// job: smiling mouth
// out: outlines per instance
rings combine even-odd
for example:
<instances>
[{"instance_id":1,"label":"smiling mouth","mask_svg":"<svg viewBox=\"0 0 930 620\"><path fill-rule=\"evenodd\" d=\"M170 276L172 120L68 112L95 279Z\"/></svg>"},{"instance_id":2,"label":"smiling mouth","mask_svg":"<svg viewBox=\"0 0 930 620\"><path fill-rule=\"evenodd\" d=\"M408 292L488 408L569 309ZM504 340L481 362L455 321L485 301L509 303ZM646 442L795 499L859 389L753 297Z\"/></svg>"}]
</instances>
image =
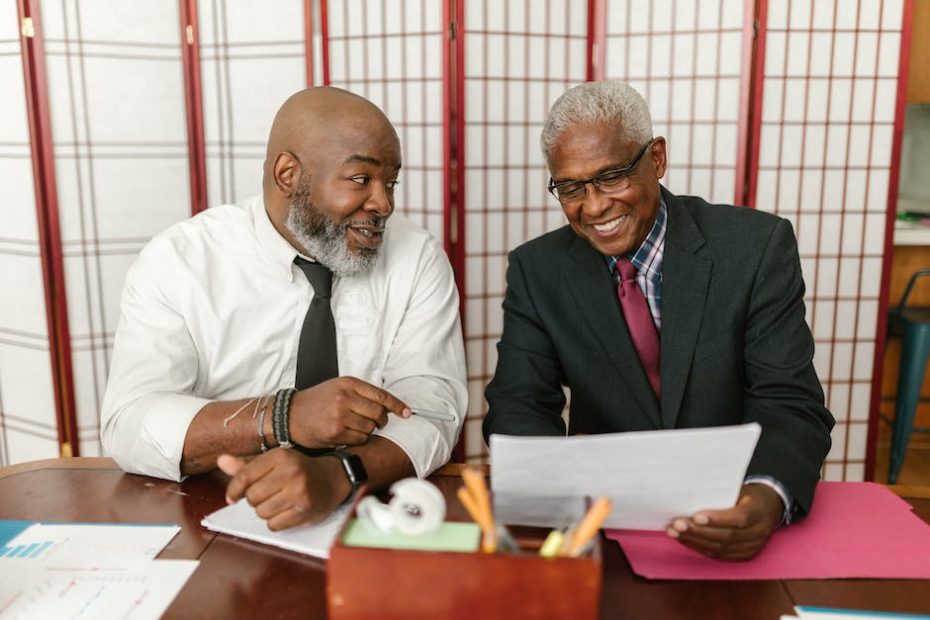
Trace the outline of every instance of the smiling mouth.
<instances>
[{"instance_id":1,"label":"smiling mouth","mask_svg":"<svg viewBox=\"0 0 930 620\"><path fill-rule=\"evenodd\" d=\"M621 216L599 224L593 224L589 225L599 234L608 234L616 231L621 226L624 221L630 217L629 215L621 215Z\"/></svg>"},{"instance_id":2,"label":"smiling mouth","mask_svg":"<svg viewBox=\"0 0 930 620\"><path fill-rule=\"evenodd\" d=\"M360 243L369 247L375 247L381 243L385 229L383 226L379 226L365 223L367 224L349 225L348 229L352 231Z\"/></svg>"},{"instance_id":3,"label":"smiling mouth","mask_svg":"<svg viewBox=\"0 0 930 620\"><path fill-rule=\"evenodd\" d=\"M370 238L378 237L382 235L385 229L381 228L368 228L350 227L355 231L365 237Z\"/></svg>"}]
</instances>

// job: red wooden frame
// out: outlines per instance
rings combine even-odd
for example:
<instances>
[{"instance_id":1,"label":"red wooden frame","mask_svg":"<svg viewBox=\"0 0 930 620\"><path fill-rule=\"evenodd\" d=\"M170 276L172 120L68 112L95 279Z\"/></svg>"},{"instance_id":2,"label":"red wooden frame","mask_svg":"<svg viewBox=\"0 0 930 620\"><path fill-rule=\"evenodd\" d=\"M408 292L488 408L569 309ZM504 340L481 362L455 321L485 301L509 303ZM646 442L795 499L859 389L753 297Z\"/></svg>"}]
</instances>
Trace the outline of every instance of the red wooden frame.
<instances>
[{"instance_id":1,"label":"red wooden frame","mask_svg":"<svg viewBox=\"0 0 930 620\"><path fill-rule=\"evenodd\" d=\"M587 58L586 81L593 81L603 80L605 73L606 26L605 21L606 11L605 0L588 0L587 27Z\"/></svg>"},{"instance_id":2,"label":"red wooden frame","mask_svg":"<svg viewBox=\"0 0 930 620\"><path fill-rule=\"evenodd\" d=\"M454 66L454 73L449 80L455 92L449 94L454 96L454 119L451 106L445 109L443 116L455 125L454 133L447 130L447 136L455 141L455 152L445 154L451 159L450 164L454 173L454 186L450 175L446 190L450 203L456 206L454 214L446 214L447 220L454 215L455 236L450 236L450 259L455 273L456 283L461 292L460 305L460 315L463 325L465 321L465 302L464 291L466 291L465 246L464 232L465 228L466 181L465 160L466 146L465 113L465 37L463 36L465 20L464 5L465 0L447 0L452 23L446 31L451 33L451 28L455 28L455 38L447 48L454 46L455 61L452 65L446 64L447 70Z\"/></svg>"},{"instance_id":3,"label":"red wooden frame","mask_svg":"<svg viewBox=\"0 0 930 620\"><path fill-rule=\"evenodd\" d=\"M328 6L327 0L320 0L320 23L322 46L322 63L323 85L331 85L330 70L329 39Z\"/></svg>"},{"instance_id":4,"label":"red wooden frame","mask_svg":"<svg viewBox=\"0 0 930 620\"><path fill-rule=\"evenodd\" d=\"M313 86L314 71L313 60L313 5L312 0L304 0L304 25L305 47L305 62L306 84L308 88Z\"/></svg>"},{"instance_id":5,"label":"red wooden frame","mask_svg":"<svg viewBox=\"0 0 930 620\"><path fill-rule=\"evenodd\" d=\"M204 126L202 96L202 86L199 41L198 8L196 0L179 0L179 11L181 34L181 44L184 73L185 101L187 125L191 204L192 216L206 209L208 205L206 178Z\"/></svg>"},{"instance_id":6,"label":"red wooden frame","mask_svg":"<svg viewBox=\"0 0 930 620\"><path fill-rule=\"evenodd\" d=\"M737 181L738 187L742 185L745 177L745 191L737 190L738 203L755 208L758 185L758 169L760 153L765 56L767 25L767 0L755 0L753 15L746 18L753 21L747 26L754 29L754 44L751 49L750 78L746 90L750 93L745 112L749 119L747 140L740 144L737 165ZM743 137L744 126L742 119L743 110L741 110L740 137ZM740 165L746 166L745 176L740 176ZM746 34L744 29L744 42ZM746 52L744 48L744 61Z\"/></svg>"},{"instance_id":7,"label":"red wooden frame","mask_svg":"<svg viewBox=\"0 0 930 620\"><path fill-rule=\"evenodd\" d=\"M754 203L754 179L750 179L750 175L757 174L757 169L751 168L749 161L754 147L755 164L758 162L759 133L761 129L761 100L755 97L761 96L761 69L764 61L765 39L765 30L761 26L757 35L756 24L763 24L766 17L764 13L757 19L759 0L746 0L743 31L741 73L745 77L741 81L740 87L737 147L738 148L735 173L734 205L749 205L751 196ZM759 112L758 119L760 124L756 123L755 111ZM748 72L749 79L744 79Z\"/></svg>"},{"instance_id":8,"label":"red wooden frame","mask_svg":"<svg viewBox=\"0 0 930 620\"><path fill-rule=\"evenodd\" d=\"M17 8L21 24L26 19L32 19L34 33L30 36L20 35L36 204L40 257L43 276L47 324L59 447L62 456L80 456L77 427L72 365L71 344L64 270L55 166L53 148L45 56L38 0L17 0Z\"/></svg>"},{"instance_id":9,"label":"red wooden frame","mask_svg":"<svg viewBox=\"0 0 930 620\"><path fill-rule=\"evenodd\" d=\"M462 326L466 324L466 308L465 289L466 281L464 232L465 228L465 197L466 193L464 155L465 151L464 44L464 0L443 0L443 138L444 142L443 167L444 197L444 246L452 265L456 285L459 291L459 313ZM464 429L453 451L452 460L456 462L464 462L466 457Z\"/></svg>"},{"instance_id":10,"label":"red wooden frame","mask_svg":"<svg viewBox=\"0 0 930 620\"><path fill-rule=\"evenodd\" d=\"M876 451L884 365L885 347L887 336L887 321L883 319L887 314L893 251L893 243L898 194L898 187L909 69L913 15L913 0L904 0L902 15L902 26L899 57L899 67L891 154L892 158L889 172L888 199L878 312L878 322L876 332L866 448L866 456L864 478L869 481L874 478Z\"/></svg>"}]
</instances>

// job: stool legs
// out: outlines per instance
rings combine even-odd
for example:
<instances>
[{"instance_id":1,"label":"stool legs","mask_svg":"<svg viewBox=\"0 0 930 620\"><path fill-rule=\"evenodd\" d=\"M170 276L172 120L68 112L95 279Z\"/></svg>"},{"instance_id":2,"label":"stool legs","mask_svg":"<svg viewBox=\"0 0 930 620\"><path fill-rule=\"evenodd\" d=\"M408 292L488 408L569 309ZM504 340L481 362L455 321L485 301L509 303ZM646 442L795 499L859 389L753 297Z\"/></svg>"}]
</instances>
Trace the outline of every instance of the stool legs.
<instances>
[{"instance_id":1,"label":"stool legs","mask_svg":"<svg viewBox=\"0 0 930 620\"><path fill-rule=\"evenodd\" d=\"M930 324L905 323L903 334L892 441L888 484L895 484L906 453L919 399L924 376L930 354Z\"/></svg>"}]
</instances>

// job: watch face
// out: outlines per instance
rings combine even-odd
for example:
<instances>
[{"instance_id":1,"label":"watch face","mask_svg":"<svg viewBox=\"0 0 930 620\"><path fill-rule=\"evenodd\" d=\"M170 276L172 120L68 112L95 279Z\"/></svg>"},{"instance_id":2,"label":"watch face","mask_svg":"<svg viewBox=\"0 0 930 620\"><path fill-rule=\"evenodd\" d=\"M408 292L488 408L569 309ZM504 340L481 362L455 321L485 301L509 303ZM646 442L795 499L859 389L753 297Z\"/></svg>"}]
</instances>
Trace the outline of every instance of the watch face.
<instances>
[{"instance_id":1,"label":"watch face","mask_svg":"<svg viewBox=\"0 0 930 620\"><path fill-rule=\"evenodd\" d=\"M339 450L332 453L339 458L342 462L348 477L354 488L366 483L369 477L361 459L358 455L348 452Z\"/></svg>"}]
</instances>

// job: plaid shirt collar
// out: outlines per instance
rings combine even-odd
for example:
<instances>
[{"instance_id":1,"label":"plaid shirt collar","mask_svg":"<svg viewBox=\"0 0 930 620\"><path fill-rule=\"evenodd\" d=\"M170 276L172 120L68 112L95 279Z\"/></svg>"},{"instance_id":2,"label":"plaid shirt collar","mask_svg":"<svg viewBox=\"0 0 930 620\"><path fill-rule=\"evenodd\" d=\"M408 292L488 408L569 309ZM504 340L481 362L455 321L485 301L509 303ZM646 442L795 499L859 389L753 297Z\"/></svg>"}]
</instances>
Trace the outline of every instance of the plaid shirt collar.
<instances>
[{"instance_id":1,"label":"plaid shirt collar","mask_svg":"<svg viewBox=\"0 0 930 620\"><path fill-rule=\"evenodd\" d=\"M639 273L643 275L649 280L655 282L661 281L664 250L667 228L667 209L664 198L660 193L660 204L655 223L641 246L630 256L630 260ZM606 257L611 273L616 273L615 268L616 262L623 256L611 256Z\"/></svg>"}]
</instances>

